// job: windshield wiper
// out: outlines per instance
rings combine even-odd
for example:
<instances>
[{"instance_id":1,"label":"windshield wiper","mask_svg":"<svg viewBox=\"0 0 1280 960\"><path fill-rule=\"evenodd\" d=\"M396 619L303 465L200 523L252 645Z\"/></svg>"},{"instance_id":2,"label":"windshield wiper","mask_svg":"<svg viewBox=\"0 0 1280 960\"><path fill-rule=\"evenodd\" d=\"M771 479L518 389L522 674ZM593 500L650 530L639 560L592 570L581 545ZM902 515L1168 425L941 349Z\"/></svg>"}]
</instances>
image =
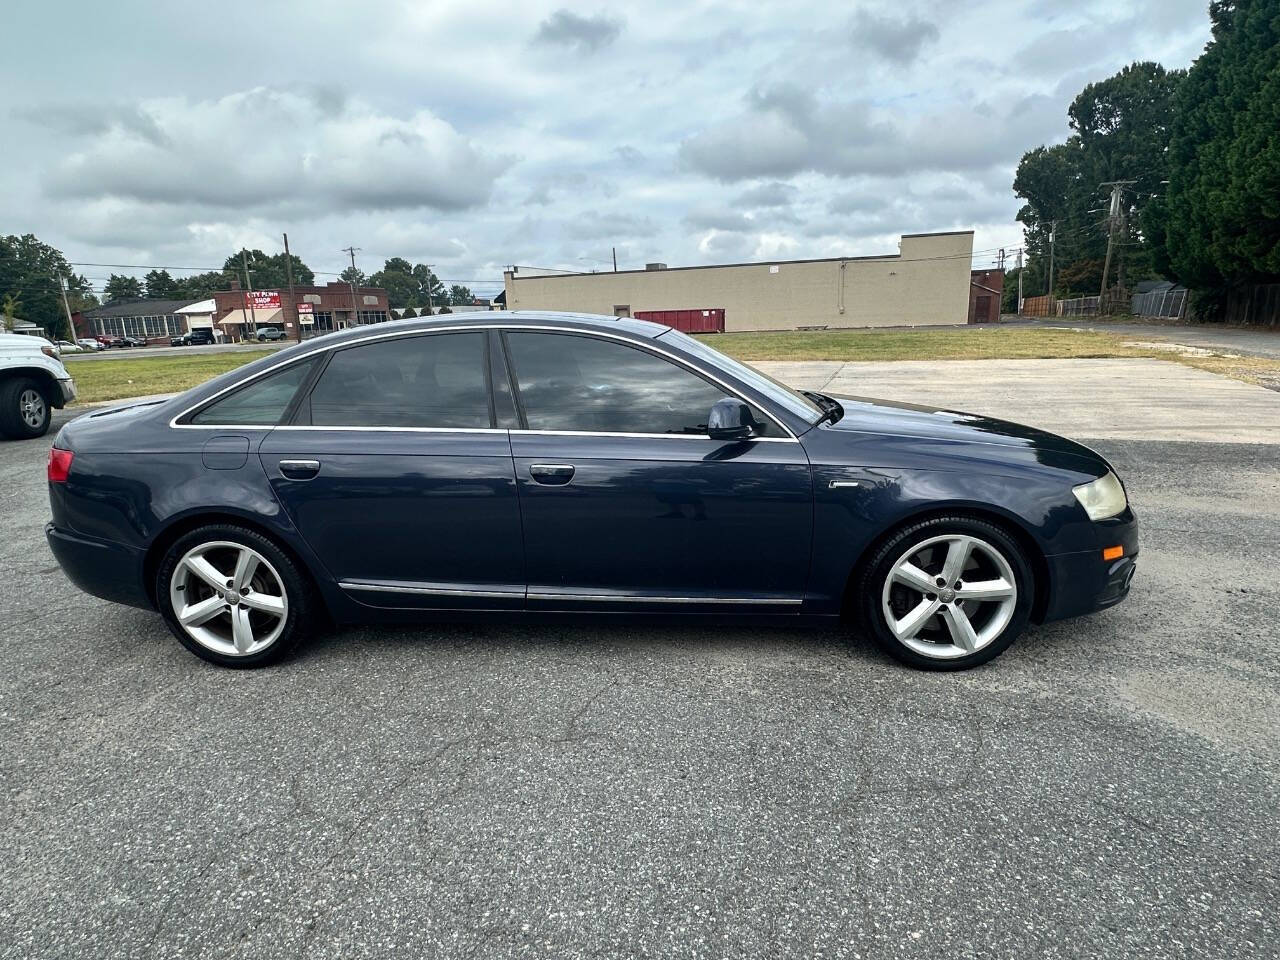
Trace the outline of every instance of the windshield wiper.
<instances>
[{"instance_id":1,"label":"windshield wiper","mask_svg":"<svg viewBox=\"0 0 1280 960\"><path fill-rule=\"evenodd\" d=\"M801 393L812 400L822 408L822 413L816 425L825 422L837 423L843 416L844 412L843 407L833 398L817 392L802 389Z\"/></svg>"}]
</instances>

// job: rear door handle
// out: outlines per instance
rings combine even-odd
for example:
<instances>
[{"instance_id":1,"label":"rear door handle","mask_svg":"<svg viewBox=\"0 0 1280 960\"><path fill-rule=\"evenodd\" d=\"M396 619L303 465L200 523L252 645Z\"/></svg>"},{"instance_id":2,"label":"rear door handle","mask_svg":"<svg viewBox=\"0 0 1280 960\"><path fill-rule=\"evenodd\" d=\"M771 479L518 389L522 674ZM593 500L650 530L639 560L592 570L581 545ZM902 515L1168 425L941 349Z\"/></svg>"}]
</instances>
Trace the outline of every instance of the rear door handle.
<instances>
[{"instance_id":1,"label":"rear door handle","mask_svg":"<svg viewBox=\"0 0 1280 960\"><path fill-rule=\"evenodd\" d=\"M537 483L549 485L559 485L568 484L575 474L575 467L570 464L557 464L535 463L530 465L529 470L530 475Z\"/></svg>"},{"instance_id":2,"label":"rear door handle","mask_svg":"<svg viewBox=\"0 0 1280 960\"><path fill-rule=\"evenodd\" d=\"M319 461L307 459L288 459L279 461L279 469L284 477L295 480L309 480L318 474L321 465Z\"/></svg>"}]
</instances>

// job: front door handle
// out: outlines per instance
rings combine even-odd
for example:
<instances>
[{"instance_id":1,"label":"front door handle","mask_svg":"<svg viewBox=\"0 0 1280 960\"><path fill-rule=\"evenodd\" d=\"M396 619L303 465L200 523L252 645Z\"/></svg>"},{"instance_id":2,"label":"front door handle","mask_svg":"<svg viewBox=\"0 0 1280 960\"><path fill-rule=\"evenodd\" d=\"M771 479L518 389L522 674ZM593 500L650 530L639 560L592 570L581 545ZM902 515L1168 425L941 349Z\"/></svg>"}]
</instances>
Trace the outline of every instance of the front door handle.
<instances>
[{"instance_id":1,"label":"front door handle","mask_svg":"<svg viewBox=\"0 0 1280 960\"><path fill-rule=\"evenodd\" d=\"M575 473L575 467L570 464L557 464L535 463L530 465L529 472L534 481L546 485L561 485L569 483Z\"/></svg>"},{"instance_id":2,"label":"front door handle","mask_svg":"<svg viewBox=\"0 0 1280 960\"><path fill-rule=\"evenodd\" d=\"M309 480L317 475L321 465L319 461L307 459L287 459L279 461L279 469L284 477L295 480Z\"/></svg>"}]
</instances>

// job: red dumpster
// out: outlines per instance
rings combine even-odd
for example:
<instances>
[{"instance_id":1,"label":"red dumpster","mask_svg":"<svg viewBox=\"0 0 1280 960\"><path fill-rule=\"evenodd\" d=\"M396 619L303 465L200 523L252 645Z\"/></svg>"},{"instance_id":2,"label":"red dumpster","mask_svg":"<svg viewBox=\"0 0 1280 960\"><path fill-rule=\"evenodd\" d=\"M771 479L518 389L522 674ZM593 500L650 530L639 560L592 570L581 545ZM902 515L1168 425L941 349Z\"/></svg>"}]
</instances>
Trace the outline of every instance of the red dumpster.
<instances>
[{"instance_id":1,"label":"red dumpster","mask_svg":"<svg viewBox=\"0 0 1280 960\"><path fill-rule=\"evenodd\" d=\"M694 333L725 332L725 310L721 308L709 308L707 309L687 309L636 311L632 314L635 318L668 325L681 332Z\"/></svg>"}]
</instances>

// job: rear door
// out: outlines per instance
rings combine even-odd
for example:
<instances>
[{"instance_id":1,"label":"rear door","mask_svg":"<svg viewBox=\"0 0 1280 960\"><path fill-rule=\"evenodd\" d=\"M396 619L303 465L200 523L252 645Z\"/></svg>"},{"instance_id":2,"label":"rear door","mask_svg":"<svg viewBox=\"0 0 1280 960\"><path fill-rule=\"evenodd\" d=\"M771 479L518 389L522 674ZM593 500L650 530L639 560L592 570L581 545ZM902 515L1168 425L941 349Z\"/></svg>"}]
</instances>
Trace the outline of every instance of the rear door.
<instances>
[{"instance_id":1,"label":"rear door","mask_svg":"<svg viewBox=\"0 0 1280 960\"><path fill-rule=\"evenodd\" d=\"M334 350L289 425L276 428L261 445L260 455L275 492L308 544L352 599L371 605L394 607L510 609L523 607L525 582L518 501L507 429L499 426L490 389L488 333L479 329L376 338Z\"/></svg>"},{"instance_id":2,"label":"rear door","mask_svg":"<svg viewBox=\"0 0 1280 960\"><path fill-rule=\"evenodd\" d=\"M524 426L511 432L523 524L530 609L599 609L799 611L808 574L812 533L812 496L809 464L802 446L779 424L757 409L762 435L750 441L718 442L705 434L711 406L731 391L651 348L597 335L512 329L502 334Z\"/></svg>"}]
</instances>

